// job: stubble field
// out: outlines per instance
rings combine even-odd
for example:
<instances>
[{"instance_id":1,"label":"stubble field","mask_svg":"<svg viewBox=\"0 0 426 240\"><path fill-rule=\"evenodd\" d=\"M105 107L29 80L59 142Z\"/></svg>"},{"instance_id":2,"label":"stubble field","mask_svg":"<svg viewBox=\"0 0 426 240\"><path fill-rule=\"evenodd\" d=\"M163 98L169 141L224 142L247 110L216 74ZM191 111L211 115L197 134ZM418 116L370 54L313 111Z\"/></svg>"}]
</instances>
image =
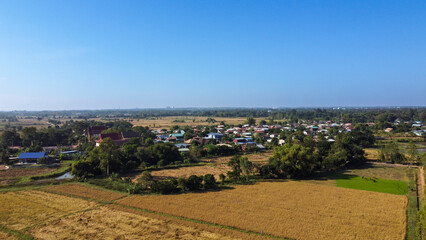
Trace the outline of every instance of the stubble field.
<instances>
[{"instance_id":1,"label":"stubble field","mask_svg":"<svg viewBox=\"0 0 426 240\"><path fill-rule=\"evenodd\" d=\"M195 228L182 225L169 221L149 217L124 211L121 211L109 206L104 206L88 211L83 212L67 217L56 220L42 225L30 231L31 235L39 239L103 239L169 239L224 239L233 239L220 234L204 231Z\"/></svg>"},{"instance_id":2,"label":"stubble field","mask_svg":"<svg viewBox=\"0 0 426 240\"><path fill-rule=\"evenodd\" d=\"M246 230L294 239L404 239L406 230L406 217L407 197L401 196L340 188L296 182L264 182L252 185L238 186L234 189L215 192L160 196L132 196L118 201L117 203L129 206L173 215Z\"/></svg>"},{"instance_id":3,"label":"stubble field","mask_svg":"<svg viewBox=\"0 0 426 240\"><path fill-rule=\"evenodd\" d=\"M124 194L116 193L117 192L107 191L101 190L79 184L66 184L64 185L59 185L43 188L43 190L49 191L55 193L59 193L72 195L91 199L95 199L101 201L107 201L107 202L115 200L125 196Z\"/></svg>"},{"instance_id":4,"label":"stubble field","mask_svg":"<svg viewBox=\"0 0 426 240\"><path fill-rule=\"evenodd\" d=\"M224 123L234 125L243 124L246 120L246 118L217 117L211 117L218 122L213 123L205 121L210 117L200 117L196 116L192 117L186 116L179 116L175 117L171 116L172 117L157 117L142 119L132 119L131 123L135 126L147 126L154 129L160 129L165 128L167 129L174 125L183 126L192 126L215 125L219 125L221 121L226 122ZM260 121L265 118L255 118L258 123ZM95 119L98 120L100 119Z\"/></svg>"},{"instance_id":5,"label":"stubble field","mask_svg":"<svg viewBox=\"0 0 426 240\"><path fill-rule=\"evenodd\" d=\"M0 224L10 229L16 230L20 230L27 228L45 221L56 219L76 211L81 211L92 207L96 205L95 203L79 199L38 191L33 190L31 191L21 191L0 193Z\"/></svg>"}]
</instances>

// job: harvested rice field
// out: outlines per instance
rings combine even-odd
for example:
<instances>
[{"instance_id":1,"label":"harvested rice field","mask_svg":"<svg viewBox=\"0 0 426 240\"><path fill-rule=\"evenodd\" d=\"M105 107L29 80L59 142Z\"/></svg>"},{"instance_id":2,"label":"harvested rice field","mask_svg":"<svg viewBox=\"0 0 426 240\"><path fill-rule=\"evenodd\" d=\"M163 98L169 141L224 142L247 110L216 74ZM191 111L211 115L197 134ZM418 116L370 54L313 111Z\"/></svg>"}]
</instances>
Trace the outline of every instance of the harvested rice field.
<instances>
[{"instance_id":1,"label":"harvested rice field","mask_svg":"<svg viewBox=\"0 0 426 240\"><path fill-rule=\"evenodd\" d=\"M243 155L243 156L248 158L248 160L254 163L266 163L268 162L270 157L272 157L273 154L272 151L266 151L261 153L249 154ZM215 164L227 164L232 157L233 156L229 156L225 157L219 157L209 158L203 159L203 162L207 162Z\"/></svg>"},{"instance_id":2,"label":"harvested rice field","mask_svg":"<svg viewBox=\"0 0 426 240\"><path fill-rule=\"evenodd\" d=\"M112 201L120 198L126 195L114 192L102 190L87 186L80 184L63 184L65 185L60 185L52 186L44 188L42 189L44 190L56 193L73 195L76 196L102 201Z\"/></svg>"},{"instance_id":3,"label":"harvested rice field","mask_svg":"<svg viewBox=\"0 0 426 240\"><path fill-rule=\"evenodd\" d=\"M173 169L167 169L156 171L154 171L150 172L152 176L156 179L165 179L185 177L186 178L192 175L196 175L198 176L208 174L213 174L218 182L219 178L220 173L221 174L225 174L225 176L227 172L231 170L228 166L222 166L214 167L207 165L203 165L205 166L198 166L184 167ZM141 176L138 176L134 179L136 180Z\"/></svg>"},{"instance_id":4,"label":"harvested rice field","mask_svg":"<svg viewBox=\"0 0 426 240\"><path fill-rule=\"evenodd\" d=\"M103 206L92 210L79 213L44 224L30 231L31 235L38 239L96 239L187 239L191 240L194 239L234 239L220 234L201 230L191 227L178 224L167 220L163 220L123 211L118 210L112 207Z\"/></svg>"},{"instance_id":5,"label":"harvested rice field","mask_svg":"<svg viewBox=\"0 0 426 240\"><path fill-rule=\"evenodd\" d=\"M321 185L289 181L291 182L264 182L251 185L243 185L237 186L233 189L214 192L171 195L133 196L119 200L118 204L159 212L255 232L294 239L405 239L407 198L404 196L332 187Z\"/></svg>"},{"instance_id":6,"label":"harvested rice field","mask_svg":"<svg viewBox=\"0 0 426 240\"><path fill-rule=\"evenodd\" d=\"M208 174L213 174L218 182L219 178L219 175L222 174L226 175L228 171L233 170L227 165L232 156L226 157L205 158L201 161L209 165L196 166L192 166L169 169L165 169L153 171L150 172L153 177L158 180L175 178L188 177L192 175L196 175L198 176ZM247 158L254 163L261 164L267 163L269 159L272 155L272 151L267 151L260 153L243 155ZM134 173L130 174L124 175L126 177L130 177L135 183L137 180L141 175L141 173L135 174Z\"/></svg>"},{"instance_id":7,"label":"harvested rice field","mask_svg":"<svg viewBox=\"0 0 426 240\"><path fill-rule=\"evenodd\" d=\"M84 210L94 206L95 203L79 199L48 193L41 191L33 191L21 191L0 193L0 225L1 225L14 230L20 230L42 222L59 218L70 213Z\"/></svg>"},{"instance_id":8,"label":"harvested rice field","mask_svg":"<svg viewBox=\"0 0 426 240\"><path fill-rule=\"evenodd\" d=\"M0 239L14 240L18 240L19 238L15 236L5 232L0 231Z\"/></svg>"}]
</instances>

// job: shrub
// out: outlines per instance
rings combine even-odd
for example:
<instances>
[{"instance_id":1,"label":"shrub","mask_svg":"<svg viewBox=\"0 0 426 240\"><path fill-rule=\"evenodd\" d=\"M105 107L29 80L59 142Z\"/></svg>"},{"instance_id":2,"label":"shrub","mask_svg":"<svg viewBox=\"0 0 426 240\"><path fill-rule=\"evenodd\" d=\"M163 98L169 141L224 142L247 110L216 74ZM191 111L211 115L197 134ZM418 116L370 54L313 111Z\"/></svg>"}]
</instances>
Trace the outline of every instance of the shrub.
<instances>
[{"instance_id":1,"label":"shrub","mask_svg":"<svg viewBox=\"0 0 426 240\"><path fill-rule=\"evenodd\" d=\"M154 180L152 176L148 171L144 171L141 175L141 177L137 180L139 184L141 184L142 187L146 188L151 187L152 183Z\"/></svg>"},{"instance_id":2,"label":"shrub","mask_svg":"<svg viewBox=\"0 0 426 240\"><path fill-rule=\"evenodd\" d=\"M217 186L215 178L212 174L207 174L203 177L204 183L204 189L213 189L217 188Z\"/></svg>"},{"instance_id":3,"label":"shrub","mask_svg":"<svg viewBox=\"0 0 426 240\"><path fill-rule=\"evenodd\" d=\"M172 179L173 180L168 180L156 181L152 183L151 190L154 192L164 194L169 194L177 191L177 185L178 185L176 180Z\"/></svg>"},{"instance_id":4,"label":"shrub","mask_svg":"<svg viewBox=\"0 0 426 240\"><path fill-rule=\"evenodd\" d=\"M127 192L130 194L137 194L142 193L143 189L143 188L140 184L130 183L127 188Z\"/></svg>"},{"instance_id":5,"label":"shrub","mask_svg":"<svg viewBox=\"0 0 426 240\"><path fill-rule=\"evenodd\" d=\"M196 191L201 189L202 187L202 183L203 179L202 178L195 175L192 175L187 179L186 184L187 188L191 191Z\"/></svg>"}]
</instances>

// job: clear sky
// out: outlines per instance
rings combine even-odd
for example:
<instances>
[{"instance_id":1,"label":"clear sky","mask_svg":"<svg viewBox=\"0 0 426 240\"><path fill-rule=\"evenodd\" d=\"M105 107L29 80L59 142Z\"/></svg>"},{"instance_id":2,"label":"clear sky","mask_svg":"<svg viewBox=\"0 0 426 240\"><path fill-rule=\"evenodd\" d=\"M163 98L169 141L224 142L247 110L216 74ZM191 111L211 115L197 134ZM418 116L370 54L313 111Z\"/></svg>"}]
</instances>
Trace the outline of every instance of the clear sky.
<instances>
[{"instance_id":1,"label":"clear sky","mask_svg":"<svg viewBox=\"0 0 426 240\"><path fill-rule=\"evenodd\" d=\"M426 1L340 1L228 1L166 1L158 0L146 1L38 0L0 0L0 110L43 110L172 107L306 107L359 106L426 106Z\"/></svg>"}]
</instances>

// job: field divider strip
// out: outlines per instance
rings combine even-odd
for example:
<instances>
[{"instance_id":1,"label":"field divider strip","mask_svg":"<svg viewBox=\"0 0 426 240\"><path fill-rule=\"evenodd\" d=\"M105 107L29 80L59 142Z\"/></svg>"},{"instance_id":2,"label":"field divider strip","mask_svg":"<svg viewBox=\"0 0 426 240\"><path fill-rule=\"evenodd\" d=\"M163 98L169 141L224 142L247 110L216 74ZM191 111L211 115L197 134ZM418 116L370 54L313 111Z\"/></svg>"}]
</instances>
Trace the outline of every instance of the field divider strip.
<instances>
[{"instance_id":1,"label":"field divider strip","mask_svg":"<svg viewBox=\"0 0 426 240\"><path fill-rule=\"evenodd\" d=\"M31 240L35 239L33 237L23 233L23 232L17 230L13 230L6 227L2 225L0 225L0 230L4 232L8 233L17 237L21 239L27 240Z\"/></svg>"},{"instance_id":2,"label":"field divider strip","mask_svg":"<svg viewBox=\"0 0 426 240\"><path fill-rule=\"evenodd\" d=\"M209 222L185 217L173 215L165 213L153 211L146 209L139 208L120 204L118 203L112 203L112 205L115 205L126 208L143 212L149 213L166 217L171 218L188 221L188 222L192 222L207 225L236 231L248 234L255 235L262 237L266 237L274 239L285 240L291 240L293 239L280 237L269 234L264 234L257 232L252 231L238 228L219 224Z\"/></svg>"}]
</instances>

